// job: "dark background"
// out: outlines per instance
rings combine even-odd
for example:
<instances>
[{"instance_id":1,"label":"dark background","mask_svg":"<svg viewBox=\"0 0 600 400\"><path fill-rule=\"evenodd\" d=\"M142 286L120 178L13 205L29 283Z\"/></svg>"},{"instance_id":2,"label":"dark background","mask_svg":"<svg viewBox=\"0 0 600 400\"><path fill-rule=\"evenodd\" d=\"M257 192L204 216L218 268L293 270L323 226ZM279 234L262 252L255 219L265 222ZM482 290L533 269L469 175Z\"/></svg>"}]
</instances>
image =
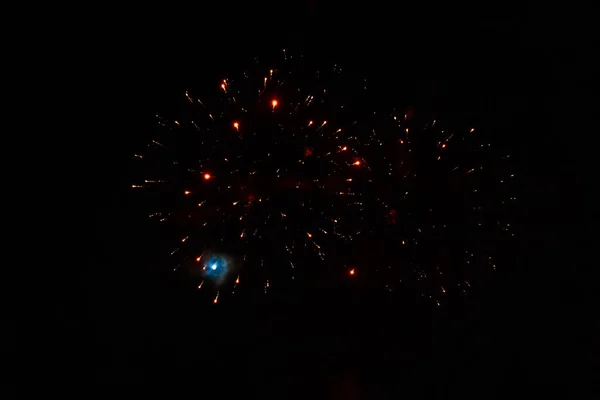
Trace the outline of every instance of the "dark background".
<instances>
[{"instance_id":1,"label":"dark background","mask_svg":"<svg viewBox=\"0 0 600 400\"><path fill-rule=\"evenodd\" d=\"M68 71L78 71L68 113L78 120L79 134L66 140L69 156L61 160L62 180L72 201L60 206L77 217L64 223L70 234L64 245L75 266L56 271L58 302L49 303L51 318L42 341L40 373L51 373L53 384L95 391L99 387L119 390L127 386L150 394L164 388L166 394L184 393L205 397L234 395L280 397L369 398L442 395L504 396L519 393L586 393L597 365L597 320L590 311L591 291L583 276L593 262L587 260L589 198L584 196L593 132L586 123L591 116L592 22L586 10L542 9L528 6L492 8L406 3L384 5L310 2L204 5L191 9L99 13L102 20L87 27L85 21L76 22L87 33ZM507 265L495 281L476 289L466 303L441 314L408 299L404 306L388 306L376 297L340 298L298 305L271 303L222 307L217 310L198 305L190 295L172 290L167 275L143 249L147 235L127 213L124 173L134 148L146 140L156 113L191 82L214 80L238 70L236 63L286 47L321 55L369 75L381 89L382 100L433 111L442 118L463 118L494 133L495 140L513 148L522 177L521 208L518 215L519 249L513 265ZM71 39L79 32L77 28L65 35Z\"/></svg>"}]
</instances>

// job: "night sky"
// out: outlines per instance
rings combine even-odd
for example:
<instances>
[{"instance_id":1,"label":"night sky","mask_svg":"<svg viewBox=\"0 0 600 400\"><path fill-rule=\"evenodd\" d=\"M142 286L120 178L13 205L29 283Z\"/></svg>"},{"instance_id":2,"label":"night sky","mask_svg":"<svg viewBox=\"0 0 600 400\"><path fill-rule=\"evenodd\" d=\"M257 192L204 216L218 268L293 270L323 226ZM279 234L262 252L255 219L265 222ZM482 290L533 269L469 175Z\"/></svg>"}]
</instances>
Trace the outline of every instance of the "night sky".
<instances>
[{"instance_id":1,"label":"night sky","mask_svg":"<svg viewBox=\"0 0 600 400\"><path fill-rule=\"evenodd\" d=\"M593 321L569 329L589 317L584 306L590 296L578 277L579 259L563 249L586 241L583 222L591 203L582 196L582 154L563 145L583 128L585 81L587 43L585 29L561 31L551 23L566 16L529 9L478 10L449 6L433 9L425 5L366 7L314 2L243 7L232 13L227 5L210 7L194 19L183 9L138 28L119 20L110 39L91 59L98 85L107 93L92 112L100 128L79 141L78 172L72 174L80 199L69 206L83 217L74 223L68 251L79 261L77 270L61 273L60 300L52 312L57 328L49 337L48 359L66 359L65 375L82 386L119 391L123 386L149 394L160 388L167 395L274 397L278 398L396 398L407 396L477 395L487 397L513 395L519 390L581 390L593 370L585 367L598 348L590 333Z\"/></svg>"}]
</instances>

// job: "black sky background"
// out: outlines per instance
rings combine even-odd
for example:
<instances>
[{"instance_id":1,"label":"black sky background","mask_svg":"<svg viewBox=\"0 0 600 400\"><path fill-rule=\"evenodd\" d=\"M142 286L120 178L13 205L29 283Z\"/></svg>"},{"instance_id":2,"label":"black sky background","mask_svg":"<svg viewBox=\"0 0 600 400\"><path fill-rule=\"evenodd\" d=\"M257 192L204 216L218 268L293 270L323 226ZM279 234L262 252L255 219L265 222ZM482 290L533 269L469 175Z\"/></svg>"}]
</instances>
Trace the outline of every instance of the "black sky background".
<instances>
[{"instance_id":1,"label":"black sky background","mask_svg":"<svg viewBox=\"0 0 600 400\"><path fill-rule=\"evenodd\" d=\"M58 270L57 303L51 303L51 325L43 339L43 360L39 370L58 372L53 384L93 389L132 387L152 394L157 386L172 395L183 392L206 398L240 393L247 396L353 398L347 393L360 393L363 398L470 394L487 397L512 395L517 391L574 393L588 390L598 353L595 317L586 310L592 295L582 276L588 265L583 250L591 240L586 226L592 201L583 196L586 183L587 135L592 135L584 122L592 113L589 73L593 71L591 21L583 10L553 10L524 6L491 9L411 3L392 5L329 3L314 1L285 4L203 5L198 9L152 10L153 18L143 15L112 16L95 28L74 68L93 67L79 79L73 98L73 110L86 109L80 136L67 140L79 154L65 159L64 182L77 197L64 208L79 215L69 226L71 255L78 267ZM125 170L135 147L146 142L156 114L190 83L214 82L254 56L276 52L283 48L310 52L365 73L381 90L381 101L430 111L443 118L458 118L494 133L495 141L514 148L522 181L518 256L513 265L507 265L495 281L475 290L468 302L441 315L410 301L402 308L386 306L376 297L349 304L351 297L295 306L279 304L231 307L215 311L199 306L190 295L172 291L168 276L144 250L148 235L127 212Z\"/></svg>"}]
</instances>

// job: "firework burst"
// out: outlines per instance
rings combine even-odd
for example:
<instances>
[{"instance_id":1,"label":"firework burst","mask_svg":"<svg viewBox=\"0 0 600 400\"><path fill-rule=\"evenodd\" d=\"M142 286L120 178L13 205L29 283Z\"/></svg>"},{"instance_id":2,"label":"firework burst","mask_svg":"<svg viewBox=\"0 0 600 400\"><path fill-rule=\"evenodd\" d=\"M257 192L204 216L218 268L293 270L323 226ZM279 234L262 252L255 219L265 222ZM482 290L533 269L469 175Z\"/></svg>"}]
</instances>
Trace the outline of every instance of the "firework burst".
<instances>
[{"instance_id":1,"label":"firework burst","mask_svg":"<svg viewBox=\"0 0 600 400\"><path fill-rule=\"evenodd\" d=\"M326 278L332 291L336 280L358 282L393 294L410 291L438 306L451 294L465 295L482 275L496 270L499 245L514 236L511 225L511 208L516 199L510 195L514 174L509 153L495 147L480 129L470 126L453 126L409 109L380 108L366 80L346 72L337 64L312 68L302 57L285 54L279 62L266 65L258 61L238 75L215 80L212 92L183 92L176 113L168 116L157 114L157 127L148 145L133 156L131 194L166 237L174 273L185 275L193 287L206 292L214 304L232 301L244 290L267 294Z\"/></svg>"}]
</instances>

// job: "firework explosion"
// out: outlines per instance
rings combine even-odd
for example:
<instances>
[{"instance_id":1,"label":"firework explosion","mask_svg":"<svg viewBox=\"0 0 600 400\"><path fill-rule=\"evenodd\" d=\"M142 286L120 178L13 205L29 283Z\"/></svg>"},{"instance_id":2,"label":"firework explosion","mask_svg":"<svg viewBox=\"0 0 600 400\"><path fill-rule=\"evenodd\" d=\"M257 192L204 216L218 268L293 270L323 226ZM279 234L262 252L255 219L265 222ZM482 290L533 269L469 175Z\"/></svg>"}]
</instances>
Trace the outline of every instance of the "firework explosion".
<instances>
[{"instance_id":1,"label":"firework explosion","mask_svg":"<svg viewBox=\"0 0 600 400\"><path fill-rule=\"evenodd\" d=\"M184 92L174 115L157 114L157 128L148 146L135 154L132 169L132 195L163 235L172 261L171 269L217 304L241 297L244 291L270 295L297 286L312 286L316 280L327 280L329 289L336 290L335 280L356 282L391 294L408 291L439 307L450 294L467 295L472 285L498 268L497 255L502 253L502 245L515 234L511 230L511 208L516 199L510 195L514 174L509 153L495 147L475 126L453 126L413 111L377 105L367 79L346 72L337 64L315 69L300 55L293 57L284 51L280 61L267 66L256 60L246 72L214 82L214 90L204 93Z\"/></svg>"}]
</instances>

